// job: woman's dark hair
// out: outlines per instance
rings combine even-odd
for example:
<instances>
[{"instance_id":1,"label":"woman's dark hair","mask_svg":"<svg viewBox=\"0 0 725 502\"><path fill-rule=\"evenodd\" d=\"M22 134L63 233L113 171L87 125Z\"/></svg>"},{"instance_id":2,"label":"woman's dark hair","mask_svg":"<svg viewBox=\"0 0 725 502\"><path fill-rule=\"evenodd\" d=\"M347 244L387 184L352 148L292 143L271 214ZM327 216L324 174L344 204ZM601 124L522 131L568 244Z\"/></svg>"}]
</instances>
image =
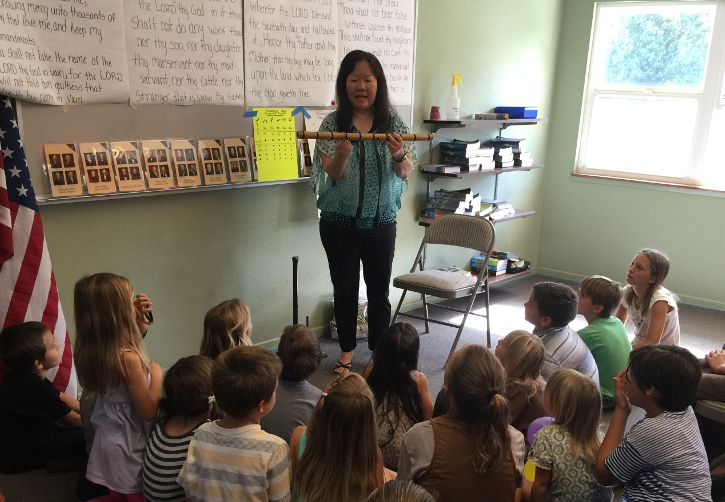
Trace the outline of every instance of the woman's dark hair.
<instances>
[{"instance_id":1,"label":"woman's dark hair","mask_svg":"<svg viewBox=\"0 0 725 502\"><path fill-rule=\"evenodd\" d=\"M186 418L198 416L205 412L210 410L210 398L213 394L211 373L212 365L212 360L206 356L194 355L178 360L166 373L163 380L163 395L159 407L159 418L163 421L178 416Z\"/></svg>"},{"instance_id":2,"label":"woman's dark hair","mask_svg":"<svg viewBox=\"0 0 725 502\"><path fill-rule=\"evenodd\" d=\"M391 107L386 78L381 64L374 54L359 50L353 50L344 57L339 68L336 84L337 112L337 127L340 132L352 132L351 124L353 108L347 94L346 82L348 77L353 71L356 64L361 61L367 61L377 81L377 92L373 105L374 121L379 132L389 132L391 125Z\"/></svg>"},{"instance_id":3,"label":"woman's dark hair","mask_svg":"<svg viewBox=\"0 0 725 502\"><path fill-rule=\"evenodd\" d=\"M417 330L413 325L406 323L395 323L385 330L381 335L375 347L373 358L374 365L367 378L367 382L375 397L376 407L385 420L392 420L391 430L396 430L402 417L406 416L415 423L423 421L417 382L411 376L412 371L417 370L419 353L420 341Z\"/></svg>"}]
</instances>

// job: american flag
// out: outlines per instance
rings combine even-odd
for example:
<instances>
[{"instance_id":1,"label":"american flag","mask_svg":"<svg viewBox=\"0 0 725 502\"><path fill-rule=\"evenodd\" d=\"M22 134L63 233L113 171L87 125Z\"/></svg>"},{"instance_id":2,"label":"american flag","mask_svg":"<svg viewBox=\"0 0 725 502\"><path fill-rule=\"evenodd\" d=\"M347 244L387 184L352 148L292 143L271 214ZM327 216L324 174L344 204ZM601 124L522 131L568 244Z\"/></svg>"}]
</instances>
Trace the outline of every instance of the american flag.
<instances>
[{"instance_id":1,"label":"american flag","mask_svg":"<svg viewBox=\"0 0 725 502\"><path fill-rule=\"evenodd\" d=\"M47 376L59 390L73 397L77 397L77 382L68 332L60 302L39 212L11 99L0 95L0 320L3 328L13 324L29 321L41 321L53 331L55 340L61 346L62 360L60 365L49 372ZM5 375L7 367L0 368L0 379Z\"/></svg>"}]
</instances>

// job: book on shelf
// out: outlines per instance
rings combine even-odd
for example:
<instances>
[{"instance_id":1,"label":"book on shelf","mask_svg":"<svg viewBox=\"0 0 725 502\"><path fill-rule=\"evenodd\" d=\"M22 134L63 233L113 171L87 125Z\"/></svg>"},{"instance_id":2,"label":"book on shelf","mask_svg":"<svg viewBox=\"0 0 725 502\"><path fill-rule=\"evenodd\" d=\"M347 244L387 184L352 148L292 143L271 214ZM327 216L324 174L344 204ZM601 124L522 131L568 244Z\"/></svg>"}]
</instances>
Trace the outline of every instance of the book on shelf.
<instances>
[{"instance_id":1,"label":"book on shelf","mask_svg":"<svg viewBox=\"0 0 725 502\"><path fill-rule=\"evenodd\" d=\"M508 260L506 259L491 257L488 261L488 267L490 271L505 270L507 266Z\"/></svg>"},{"instance_id":2,"label":"book on shelf","mask_svg":"<svg viewBox=\"0 0 725 502\"><path fill-rule=\"evenodd\" d=\"M492 212L488 215L489 219L494 220L499 220L504 218L515 213L515 210L512 208L506 208L504 209L497 209Z\"/></svg>"},{"instance_id":3,"label":"book on shelf","mask_svg":"<svg viewBox=\"0 0 725 502\"><path fill-rule=\"evenodd\" d=\"M513 151L513 158L515 159L528 160L532 158L531 154L528 152L519 152Z\"/></svg>"},{"instance_id":4,"label":"book on shelf","mask_svg":"<svg viewBox=\"0 0 725 502\"><path fill-rule=\"evenodd\" d=\"M495 168L498 169L506 168L510 167L514 167L514 160L509 160L511 161L495 161Z\"/></svg>"},{"instance_id":5,"label":"book on shelf","mask_svg":"<svg viewBox=\"0 0 725 502\"><path fill-rule=\"evenodd\" d=\"M470 200L473 196L471 188L465 188L463 189L455 190L451 190L439 189L434 191L433 197L440 198L457 198L466 200Z\"/></svg>"},{"instance_id":6,"label":"book on shelf","mask_svg":"<svg viewBox=\"0 0 725 502\"><path fill-rule=\"evenodd\" d=\"M494 155L492 159L493 161L498 162L509 162L514 160L514 158L513 153L510 152L499 155Z\"/></svg>"},{"instance_id":7,"label":"book on shelf","mask_svg":"<svg viewBox=\"0 0 725 502\"><path fill-rule=\"evenodd\" d=\"M491 170L495 169L496 165L495 166L495 161L492 160L488 162L485 162L479 165L479 170Z\"/></svg>"},{"instance_id":8,"label":"book on shelf","mask_svg":"<svg viewBox=\"0 0 725 502\"><path fill-rule=\"evenodd\" d=\"M473 166L478 166L491 161L491 157L477 157L471 158L454 156L450 155L443 155L441 160L443 163L459 165L460 166L468 166L469 168ZM479 169L477 167L473 170ZM513 157L510 159L513 160Z\"/></svg>"},{"instance_id":9,"label":"book on shelf","mask_svg":"<svg viewBox=\"0 0 725 502\"><path fill-rule=\"evenodd\" d=\"M507 145L501 145L493 146L494 155L506 155L513 154L513 148L509 145L505 144Z\"/></svg>"},{"instance_id":10,"label":"book on shelf","mask_svg":"<svg viewBox=\"0 0 725 502\"><path fill-rule=\"evenodd\" d=\"M477 194L468 199L460 199L452 198L454 199L431 197L426 203L426 208L435 209L466 209L480 211L481 205L481 199L479 194Z\"/></svg>"},{"instance_id":11,"label":"book on shelf","mask_svg":"<svg viewBox=\"0 0 725 502\"><path fill-rule=\"evenodd\" d=\"M491 276L496 276L505 275L506 273L506 269L502 269L504 270L494 271L489 270L488 275Z\"/></svg>"},{"instance_id":12,"label":"book on shelf","mask_svg":"<svg viewBox=\"0 0 725 502\"><path fill-rule=\"evenodd\" d=\"M509 208L513 209L513 205L509 202L501 200L489 199L481 199L482 205L483 203L490 204L495 208L493 209L505 209Z\"/></svg>"},{"instance_id":13,"label":"book on shelf","mask_svg":"<svg viewBox=\"0 0 725 502\"><path fill-rule=\"evenodd\" d=\"M459 140L453 139L455 140L440 143L441 149L445 149L455 151L463 151L476 150L480 149L480 141L478 140L467 141Z\"/></svg>"},{"instance_id":14,"label":"book on shelf","mask_svg":"<svg viewBox=\"0 0 725 502\"><path fill-rule=\"evenodd\" d=\"M521 139L515 138L506 138L499 136L489 140L488 144L494 147L498 146L507 145L513 148L525 151L526 147L526 140L522 138Z\"/></svg>"},{"instance_id":15,"label":"book on shelf","mask_svg":"<svg viewBox=\"0 0 725 502\"><path fill-rule=\"evenodd\" d=\"M530 158L526 159L514 159L514 167L529 167L533 166L533 160Z\"/></svg>"},{"instance_id":16,"label":"book on shelf","mask_svg":"<svg viewBox=\"0 0 725 502\"><path fill-rule=\"evenodd\" d=\"M491 157L494 153L493 147L482 146L478 149L465 150L461 149L453 149L449 148L441 147L441 155L451 155L461 157L471 158L476 157Z\"/></svg>"},{"instance_id":17,"label":"book on shelf","mask_svg":"<svg viewBox=\"0 0 725 502\"><path fill-rule=\"evenodd\" d=\"M491 252L491 256L493 257L505 259L515 261L519 260L519 256L518 253L509 252L494 250Z\"/></svg>"},{"instance_id":18,"label":"book on shelf","mask_svg":"<svg viewBox=\"0 0 725 502\"><path fill-rule=\"evenodd\" d=\"M459 173L461 170L460 166L447 164L430 164L421 166L421 170L425 172L444 173Z\"/></svg>"},{"instance_id":19,"label":"book on shelf","mask_svg":"<svg viewBox=\"0 0 725 502\"><path fill-rule=\"evenodd\" d=\"M475 120L509 120L509 113L481 113L479 114L475 114L474 117Z\"/></svg>"}]
</instances>

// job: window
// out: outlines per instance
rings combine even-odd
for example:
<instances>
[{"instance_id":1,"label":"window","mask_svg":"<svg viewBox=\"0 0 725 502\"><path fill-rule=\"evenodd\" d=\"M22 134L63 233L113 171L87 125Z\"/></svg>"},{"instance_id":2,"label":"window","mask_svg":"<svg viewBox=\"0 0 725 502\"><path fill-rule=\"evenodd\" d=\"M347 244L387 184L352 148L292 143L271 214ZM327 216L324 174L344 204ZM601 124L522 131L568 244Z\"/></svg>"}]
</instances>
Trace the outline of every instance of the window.
<instances>
[{"instance_id":1,"label":"window","mask_svg":"<svg viewBox=\"0 0 725 502\"><path fill-rule=\"evenodd\" d=\"M723 85L725 70L725 2L689 2L646 2L600 3L596 5L577 159L577 172L645 180L670 182L725 190L725 92Z\"/></svg>"}]
</instances>

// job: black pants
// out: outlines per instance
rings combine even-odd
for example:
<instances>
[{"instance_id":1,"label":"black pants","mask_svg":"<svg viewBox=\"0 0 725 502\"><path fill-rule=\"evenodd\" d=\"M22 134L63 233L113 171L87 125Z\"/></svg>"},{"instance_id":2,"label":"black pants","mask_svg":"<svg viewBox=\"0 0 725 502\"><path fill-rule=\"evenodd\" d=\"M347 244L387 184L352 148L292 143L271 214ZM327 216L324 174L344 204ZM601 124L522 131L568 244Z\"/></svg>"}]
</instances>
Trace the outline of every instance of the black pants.
<instances>
[{"instance_id":1,"label":"black pants","mask_svg":"<svg viewBox=\"0 0 725 502\"><path fill-rule=\"evenodd\" d=\"M328 258L330 274L334 289L334 309L341 350L350 353L356 346L356 335L360 260L363 265L363 273L367 288L368 300L368 346L372 351L382 332L390 326L391 308L388 297L395 246L396 230L396 222L381 228L364 230L351 227L343 227L321 219L320 224L320 237Z\"/></svg>"}]
</instances>

